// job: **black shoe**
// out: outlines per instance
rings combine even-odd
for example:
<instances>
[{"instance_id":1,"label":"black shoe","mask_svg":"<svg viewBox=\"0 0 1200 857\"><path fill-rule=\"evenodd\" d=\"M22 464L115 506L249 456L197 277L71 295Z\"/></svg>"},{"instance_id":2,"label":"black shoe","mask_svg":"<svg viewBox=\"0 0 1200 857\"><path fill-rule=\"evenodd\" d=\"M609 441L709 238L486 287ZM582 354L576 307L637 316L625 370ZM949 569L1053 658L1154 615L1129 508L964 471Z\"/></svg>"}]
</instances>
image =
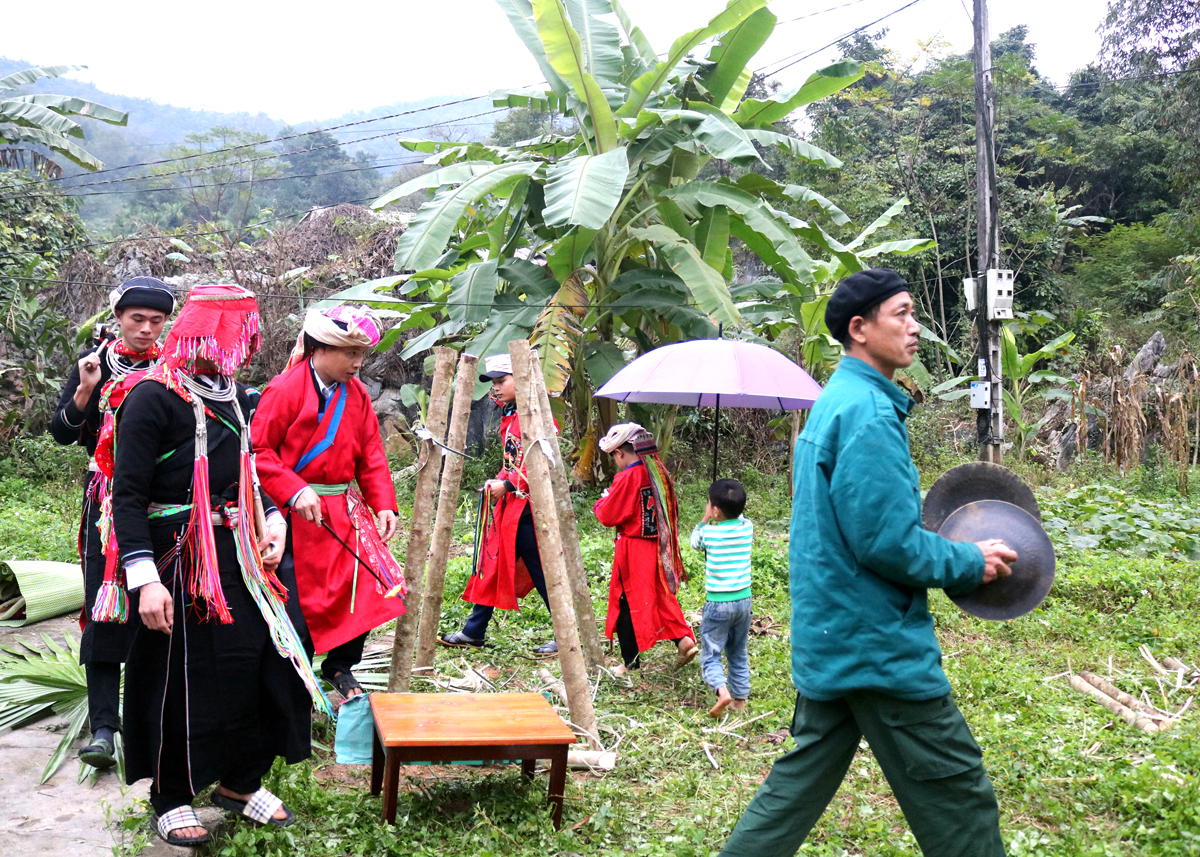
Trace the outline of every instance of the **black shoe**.
<instances>
[{"instance_id":1,"label":"black shoe","mask_svg":"<svg viewBox=\"0 0 1200 857\"><path fill-rule=\"evenodd\" d=\"M79 757L84 763L99 769L106 769L115 765L117 760L113 740L100 735L94 735L91 742L79 751Z\"/></svg>"}]
</instances>

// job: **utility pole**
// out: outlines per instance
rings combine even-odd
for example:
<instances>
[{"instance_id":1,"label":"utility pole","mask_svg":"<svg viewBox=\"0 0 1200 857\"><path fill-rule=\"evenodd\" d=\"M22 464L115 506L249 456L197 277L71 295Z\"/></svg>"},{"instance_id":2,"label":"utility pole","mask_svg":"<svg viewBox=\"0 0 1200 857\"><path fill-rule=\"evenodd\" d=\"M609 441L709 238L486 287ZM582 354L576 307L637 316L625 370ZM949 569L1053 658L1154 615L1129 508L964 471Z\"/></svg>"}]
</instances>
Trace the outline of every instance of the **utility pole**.
<instances>
[{"instance_id":1,"label":"utility pole","mask_svg":"<svg viewBox=\"0 0 1200 857\"><path fill-rule=\"evenodd\" d=\"M978 356L980 380L988 383L987 407L980 407L977 412L977 432L980 460L1001 464L1001 443L1003 434L1000 320L989 319L989 285L994 291L997 278L987 273L999 269L999 202L997 189L994 135L994 93L991 66L987 0L974 0L974 39L977 163L977 235L978 261L975 280L975 300L979 345Z\"/></svg>"}]
</instances>

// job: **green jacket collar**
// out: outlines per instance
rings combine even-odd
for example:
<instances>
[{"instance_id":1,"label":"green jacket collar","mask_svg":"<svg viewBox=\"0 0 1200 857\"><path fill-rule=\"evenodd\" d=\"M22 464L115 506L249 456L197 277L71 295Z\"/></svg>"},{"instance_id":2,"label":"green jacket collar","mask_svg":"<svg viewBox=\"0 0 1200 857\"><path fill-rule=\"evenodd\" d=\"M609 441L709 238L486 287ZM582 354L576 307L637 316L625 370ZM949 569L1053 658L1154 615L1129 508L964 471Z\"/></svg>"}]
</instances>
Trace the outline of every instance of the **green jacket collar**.
<instances>
[{"instance_id":1,"label":"green jacket collar","mask_svg":"<svg viewBox=\"0 0 1200 857\"><path fill-rule=\"evenodd\" d=\"M838 369L863 380L887 396L896 408L902 419L906 418L915 403L903 390L872 366L861 359L848 355L842 356Z\"/></svg>"}]
</instances>

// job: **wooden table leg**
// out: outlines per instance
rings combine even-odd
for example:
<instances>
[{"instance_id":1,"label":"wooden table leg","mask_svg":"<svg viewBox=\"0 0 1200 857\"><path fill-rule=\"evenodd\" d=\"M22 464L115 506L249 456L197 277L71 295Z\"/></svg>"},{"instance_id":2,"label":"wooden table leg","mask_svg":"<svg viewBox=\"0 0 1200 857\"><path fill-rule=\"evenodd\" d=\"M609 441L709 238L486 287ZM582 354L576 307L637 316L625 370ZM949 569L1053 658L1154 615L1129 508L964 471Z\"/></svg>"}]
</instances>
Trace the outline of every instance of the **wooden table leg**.
<instances>
[{"instance_id":1,"label":"wooden table leg","mask_svg":"<svg viewBox=\"0 0 1200 857\"><path fill-rule=\"evenodd\" d=\"M552 756L548 794L548 799L552 806L552 820L555 830L561 829L563 811L568 749L566 744L554 747Z\"/></svg>"},{"instance_id":2,"label":"wooden table leg","mask_svg":"<svg viewBox=\"0 0 1200 857\"><path fill-rule=\"evenodd\" d=\"M536 763L536 759L526 759L521 761L521 769L523 777L528 780L532 779L534 774Z\"/></svg>"},{"instance_id":3,"label":"wooden table leg","mask_svg":"<svg viewBox=\"0 0 1200 857\"><path fill-rule=\"evenodd\" d=\"M398 754L385 751L385 760L383 772L383 788L382 811L383 821L390 824L395 824L397 809L397 801L399 766Z\"/></svg>"},{"instance_id":4,"label":"wooden table leg","mask_svg":"<svg viewBox=\"0 0 1200 857\"><path fill-rule=\"evenodd\" d=\"M380 794L384 770L385 755L378 731L373 724L372 728L373 744L370 793L375 796Z\"/></svg>"}]
</instances>

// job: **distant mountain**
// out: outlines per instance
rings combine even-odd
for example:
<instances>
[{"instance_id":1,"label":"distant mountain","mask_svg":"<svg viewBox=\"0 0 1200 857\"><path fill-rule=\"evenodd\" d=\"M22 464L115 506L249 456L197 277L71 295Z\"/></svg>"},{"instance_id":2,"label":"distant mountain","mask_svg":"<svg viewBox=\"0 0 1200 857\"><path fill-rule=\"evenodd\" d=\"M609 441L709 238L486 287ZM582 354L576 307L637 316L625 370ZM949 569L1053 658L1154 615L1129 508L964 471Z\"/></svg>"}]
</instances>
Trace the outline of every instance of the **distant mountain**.
<instances>
[{"instance_id":1,"label":"distant mountain","mask_svg":"<svg viewBox=\"0 0 1200 857\"><path fill-rule=\"evenodd\" d=\"M233 113L185 108L103 91L94 85L66 77L45 79L22 91L47 92L82 97L129 113L128 127L116 127L82 118L86 135L85 148L101 160L108 171L159 159L166 148L185 142L186 135L203 132L222 124L275 137L288 126L298 132L359 122L363 123L331 132L346 144L349 155L362 150L376 155L381 172L389 173L398 160L414 157L395 142L397 136L455 139L481 139L487 137L498 114L464 119L491 109L491 102L485 98L399 116L394 115L461 100L466 96L432 97L414 101L400 101L365 111L358 111L327 119L289 125L264 113ZM121 197L93 196L85 198L84 215L88 220L107 220ZM0 77L39 63L0 57ZM66 163L67 175L86 174L83 170ZM104 178L120 177L119 171Z\"/></svg>"}]
</instances>

